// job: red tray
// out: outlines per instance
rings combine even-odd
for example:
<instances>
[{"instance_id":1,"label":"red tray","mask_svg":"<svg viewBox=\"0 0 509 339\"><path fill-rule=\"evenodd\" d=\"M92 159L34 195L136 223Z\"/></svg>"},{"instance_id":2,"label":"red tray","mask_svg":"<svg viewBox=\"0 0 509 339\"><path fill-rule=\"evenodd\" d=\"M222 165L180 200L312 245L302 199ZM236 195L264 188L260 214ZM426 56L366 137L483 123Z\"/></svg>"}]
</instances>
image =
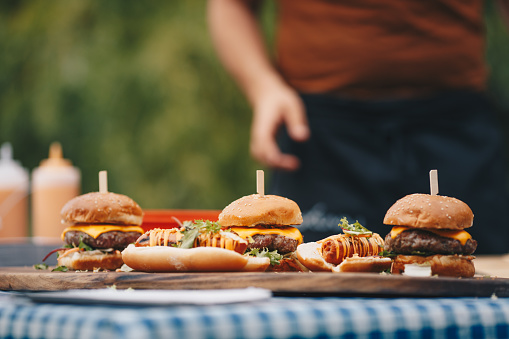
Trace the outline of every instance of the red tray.
<instances>
[{"instance_id":1,"label":"red tray","mask_svg":"<svg viewBox=\"0 0 509 339\"><path fill-rule=\"evenodd\" d=\"M144 215L143 222L141 226L145 231L155 228L164 228L162 229L180 227L179 223L175 219L175 218L182 222L189 220L206 220L217 221L221 210L144 210Z\"/></svg>"}]
</instances>

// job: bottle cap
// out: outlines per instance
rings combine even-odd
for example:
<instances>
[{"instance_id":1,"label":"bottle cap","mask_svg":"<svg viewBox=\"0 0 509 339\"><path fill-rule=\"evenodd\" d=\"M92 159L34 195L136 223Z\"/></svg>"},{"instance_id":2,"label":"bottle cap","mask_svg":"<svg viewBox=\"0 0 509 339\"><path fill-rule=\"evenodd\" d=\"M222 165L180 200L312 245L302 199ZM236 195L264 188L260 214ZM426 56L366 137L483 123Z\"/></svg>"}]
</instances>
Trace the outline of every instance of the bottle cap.
<instances>
[{"instance_id":1,"label":"bottle cap","mask_svg":"<svg viewBox=\"0 0 509 339\"><path fill-rule=\"evenodd\" d=\"M40 166L53 166L57 167L66 166L72 166L72 162L70 160L66 159L63 158L62 145L58 142L53 142L50 146L49 152L49 156L48 158L41 161Z\"/></svg>"},{"instance_id":2,"label":"bottle cap","mask_svg":"<svg viewBox=\"0 0 509 339\"><path fill-rule=\"evenodd\" d=\"M12 147L10 143L7 142L2 144L0 148L0 186L4 187L19 188L20 186L24 188L24 187L28 186L28 173L26 169L24 169L18 161L13 160L13 156Z\"/></svg>"}]
</instances>

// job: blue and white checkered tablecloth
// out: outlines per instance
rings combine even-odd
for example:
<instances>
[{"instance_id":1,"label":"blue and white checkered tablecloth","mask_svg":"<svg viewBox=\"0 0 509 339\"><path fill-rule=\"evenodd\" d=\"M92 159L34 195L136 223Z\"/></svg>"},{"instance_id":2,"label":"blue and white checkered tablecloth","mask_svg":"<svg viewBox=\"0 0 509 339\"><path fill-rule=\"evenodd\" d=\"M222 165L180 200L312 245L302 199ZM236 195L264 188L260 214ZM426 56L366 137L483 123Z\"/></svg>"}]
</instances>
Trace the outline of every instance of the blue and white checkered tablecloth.
<instances>
[{"instance_id":1,"label":"blue and white checkered tablecloth","mask_svg":"<svg viewBox=\"0 0 509 339\"><path fill-rule=\"evenodd\" d=\"M509 298L455 298L423 299L398 298L394 299L325 297L326 298L274 297L269 300L235 304L199 306L193 305L165 306L161 307L78 305L35 303L10 296L0 295L0 338L137 338L321 338L509 338Z\"/></svg>"}]
</instances>

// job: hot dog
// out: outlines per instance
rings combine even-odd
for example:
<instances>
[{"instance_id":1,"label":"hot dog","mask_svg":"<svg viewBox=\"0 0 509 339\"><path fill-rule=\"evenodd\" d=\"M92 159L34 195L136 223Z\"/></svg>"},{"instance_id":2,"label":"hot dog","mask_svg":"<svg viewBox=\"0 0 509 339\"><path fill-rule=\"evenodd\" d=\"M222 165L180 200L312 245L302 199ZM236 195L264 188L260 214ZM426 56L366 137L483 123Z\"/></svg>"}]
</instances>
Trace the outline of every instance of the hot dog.
<instances>
[{"instance_id":1,"label":"hot dog","mask_svg":"<svg viewBox=\"0 0 509 339\"><path fill-rule=\"evenodd\" d=\"M179 229L153 229L140 236L135 244L129 245L122 253L122 257L126 265L135 270L149 272L201 271L264 271L270 264L269 258L257 258L243 255L249 243L237 234L228 230L221 229L221 225L216 222L198 220L193 222L187 222Z\"/></svg>"},{"instance_id":2,"label":"hot dog","mask_svg":"<svg viewBox=\"0 0 509 339\"><path fill-rule=\"evenodd\" d=\"M371 236L354 236L346 234L342 234L334 235L319 241L317 243L321 244L320 253L325 260L331 264L338 265L346 258L354 256L356 254L361 257L374 256L383 251L384 242L380 235L375 233Z\"/></svg>"},{"instance_id":3,"label":"hot dog","mask_svg":"<svg viewBox=\"0 0 509 339\"><path fill-rule=\"evenodd\" d=\"M391 259L380 257L378 253L383 252L384 242L380 235L369 231L357 222L353 224L349 224L345 217L338 226L342 227L344 234L337 234L316 242L306 243L299 245L296 252L299 261L312 271L354 272L378 272L386 270L391 267Z\"/></svg>"}]
</instances>

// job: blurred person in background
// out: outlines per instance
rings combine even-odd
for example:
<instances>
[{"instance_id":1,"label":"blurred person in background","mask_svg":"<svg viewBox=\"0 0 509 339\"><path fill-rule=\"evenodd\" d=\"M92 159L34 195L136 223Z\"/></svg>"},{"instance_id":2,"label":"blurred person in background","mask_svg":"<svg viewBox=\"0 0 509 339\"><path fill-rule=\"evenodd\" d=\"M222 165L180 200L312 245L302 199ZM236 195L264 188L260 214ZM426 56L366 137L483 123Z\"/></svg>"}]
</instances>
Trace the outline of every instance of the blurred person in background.
<instances>
[{"instance_id":1,"label":"blurred person in background","mask_svg":"<svg viewBox=\"0 0 509 339\"><path fill-rule=\"evenodd\" d=\"M386 210L398 199L410 193L430 193L428 174L431 169L438 169L440 194L455 197L467 203L475 213L474 226L468 230L479 243L477 253L508 253L509 249L508 203L501 134L495 122L496 113L486 96L487 69L484 58L485 35L482 0L382 1L279 0L278 7L275 63L271 62L257 19L260 0L208 0L208 19L212 38L220 58L245 93L253 109L250 150L255 159L272 169L270 193L294 199L303 210L304 222L301 228L305 241L314 241L339 232L337 224L344 215L352 222L356 220L373 231L385 235L390 229L382 224Z\"/></svg>"}]
</instances>

